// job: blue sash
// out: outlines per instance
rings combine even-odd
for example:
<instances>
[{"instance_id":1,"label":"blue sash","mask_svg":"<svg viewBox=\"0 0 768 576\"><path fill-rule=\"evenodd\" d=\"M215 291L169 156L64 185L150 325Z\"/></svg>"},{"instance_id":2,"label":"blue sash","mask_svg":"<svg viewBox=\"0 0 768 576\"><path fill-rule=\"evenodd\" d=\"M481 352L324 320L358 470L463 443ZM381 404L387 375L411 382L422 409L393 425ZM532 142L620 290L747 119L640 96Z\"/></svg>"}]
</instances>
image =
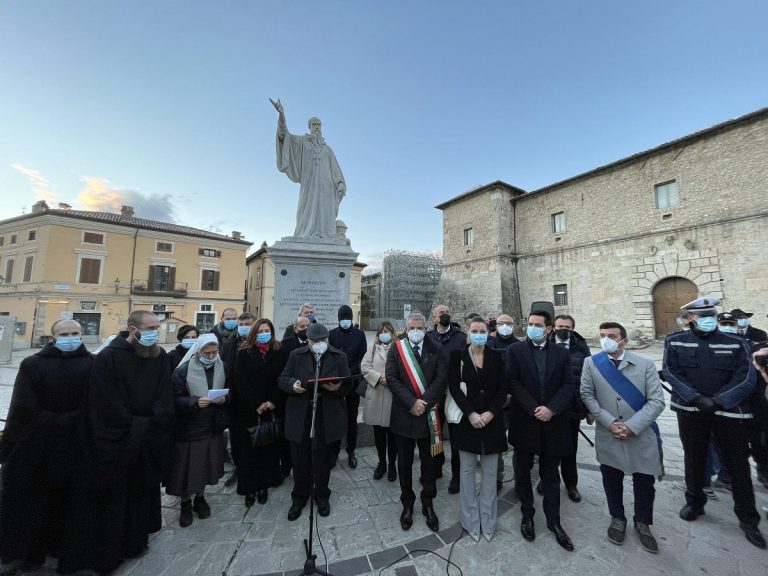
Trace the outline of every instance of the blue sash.
<instances>
[{"instance_id":1,"label":"blue sash","mask_svg":"<svg viewBox=\"0 0 768 576\"><path fill-rule=\"evenodd\" d=\"M636 412L639 412L646 403L646 398L634 384L625 376L621 372L613 363L605 352L601 352L592 357L595 366L603 377L617 394ZM662 440L658 423L654 422L650 426L651 430L656 434L660 457L662 461L662 475L663 473L663 461Z\"/></svg>"}]
</instances>

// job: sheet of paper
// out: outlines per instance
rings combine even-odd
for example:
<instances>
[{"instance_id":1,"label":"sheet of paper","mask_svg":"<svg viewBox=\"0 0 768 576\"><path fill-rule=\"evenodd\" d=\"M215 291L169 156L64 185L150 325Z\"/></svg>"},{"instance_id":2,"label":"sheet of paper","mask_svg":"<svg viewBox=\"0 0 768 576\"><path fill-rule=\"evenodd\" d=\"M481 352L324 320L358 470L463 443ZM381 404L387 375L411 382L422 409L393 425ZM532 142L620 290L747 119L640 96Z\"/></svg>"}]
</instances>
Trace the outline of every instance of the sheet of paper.
<instances>
[{"instance_id":1,"label":"sheet of paper","mask_svg":"<svg viewBox=\"0 0 768 576\"><path fill-rule=\"evenodd\" d=\"M230 389L211 389L208 393L208 399L213 401L218 399L227 395Z\"/></svg>"}]
</instances>

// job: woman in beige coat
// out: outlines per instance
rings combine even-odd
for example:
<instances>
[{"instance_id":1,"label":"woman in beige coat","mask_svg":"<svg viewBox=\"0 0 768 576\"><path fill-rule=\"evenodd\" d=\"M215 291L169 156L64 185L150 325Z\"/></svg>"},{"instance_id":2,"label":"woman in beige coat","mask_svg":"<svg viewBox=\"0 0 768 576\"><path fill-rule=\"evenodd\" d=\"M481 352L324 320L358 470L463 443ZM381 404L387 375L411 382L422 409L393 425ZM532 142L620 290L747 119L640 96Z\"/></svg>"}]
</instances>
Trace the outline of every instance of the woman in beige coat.
<instances>
[{"instance_id":1,"label":"woman in beige coat","mask_svg":"<svg viewBox=\"0 0 768 576\"><path fill-rule=\"evenodd\" d=\"M379 458L379 462L374 472L374 479L380 480L387 471L387 478L391 483L397 479L396 456L396 448L393 434L390 429L390 415L392 403L392 394L385 379L385 369L387 353L392 343L396 338L396 331L390 322L384 321L378 327L373 347L366 354L362 361L361 366L362 373L367 383L364 412L363 418L365 423L373 426L375 443Z\"/></svg>"}]
</instances>

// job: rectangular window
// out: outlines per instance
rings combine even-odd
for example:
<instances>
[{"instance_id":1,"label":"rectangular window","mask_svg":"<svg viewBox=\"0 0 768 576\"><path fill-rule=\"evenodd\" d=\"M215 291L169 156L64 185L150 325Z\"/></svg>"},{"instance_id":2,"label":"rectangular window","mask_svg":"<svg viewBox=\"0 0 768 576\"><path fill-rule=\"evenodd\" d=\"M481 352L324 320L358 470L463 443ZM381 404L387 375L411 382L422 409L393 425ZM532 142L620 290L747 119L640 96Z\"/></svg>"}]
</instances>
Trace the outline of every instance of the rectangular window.
<instances>
[{"instance_id":1,"label":"rectangular window","mask_svg":"<svg viewBox=\"0 0 768 576\"><path fill-rule=\"evenodd\" d=\"M199 248L199 255L206 257L213 258L221 258L221 252L217 250L208 248Z\"/></svg>"},{"instance_id":2,"label":"rectangular window","mask_svg":"<svg viewBox=\"0 0 768 576\"><path fill-rule=\"evenodd\" d=\"M567 284L559 284L553 286L553 300L555 306L568 306L568 299Z\"/></svg>"},{"instance_id":3,"label":"rectangular window","mask_svg":"<svg viewBox=\"0 0 768 576\"><path fill-rule=\"evenodd\" d=\"M156 242L156 252L160 252L173 253L173 243L167 242Z\"/></svg>"},{"instance_id":4,"label":"rectangular window","mask_svg":"<svg viewBox=\"0 0 768 576\"><path fill-rule=\"evenodd\" d=\"M468 228L463 230L463 242L464 246L470 246L473 242L474 236L473 232L473 228Z\"/></svg>"},{"instance_id":5,"label":"rectangular window","mask_svg":"<svg viewBox=\"0 0 768 576\"><path fill-rule=\"evenodd\" d=\"M551 225L553 233L558 234L565 232L565 219L564 212L559 212L551 215Z\"/></svg>"},{"instance_id":6,"label":"rectangular window","mask_svg":"<svg viewBox=\"0 0 768 576\"><path fill-rule=\"evenodd\" d=\"M82 241L84 243L104 245L104 234L102 233L84 231Z\"/></svg>"},{"instance_id":7,"label":"rectangular window","mask_svg":"<svg viewBox=\"0 0 768 576\"><path fill-rule=\"evenodd\" d=\"M213 306L210 304L201 304L200 306L200 310L203 312L209 312L213 311Z\"/></svg>"},{"instance_id":8,"label":"rectangular window","mask_svg":"<svg viewBox=\"0 0 768 576\"><path fill-rule=\"evenodd\" d=\"M78 283L96 284L100 283L101 268L102 260L97 258L80 257L80 267Z\"/></svg>"},{"instance_id":9,"label":"rectangular window","mask_svg":"<svg viewBox=\"0 0 768 576\"><path fill-rule=\"evenodd\" d=\"M36 239L36 230L30 230L28 233L28 241L35 241Z\"/></svg>"},{"instance_id":10,"label":"rectangular window","mask_svg":"<svg viewBox=\"0 0 768 576\"><path fill-rule=\"evenodd\" d=\"M149 278L151 291L166 292L173 289L172 281L173 268L169 266L150 266L151 274Z\"/></svg>"},{"instance_id":11,"label":"rectangular window","mask_svg":"<svg viewBox=\"0 0 768 576\"><path fill-rule=\"evenodd\" d=\"M17 234L11 234L10 236L10 240L9 244L16 244L17 242Z\"/></svg>"},{"instance_id":12,"label":"rectangular window","mask_svg":"<svg viewBox=\"0 0 768 576\"><path fill-rule=\"evenodd\" d=\"M0 246L3 246L4 244L5 238L4 236L0 236Z\"/></svg>"},{"instance_id":13,"label":"rectangular window","mask_svg":"<svg viewBox=\"0 0 768 576\"><path fill-rule=\"evenodd\" d=\"M166 305L162 304L153 304L152 307L152 311L155 312L162 312L166 311Z\"/></svg>"},{"instance_id":14,"label":"rectangular window","mask_svg":"<svg viewBox=\"0 0 768 576\"><path fill-rule=\"evenodd\" d=\"M23 274L23 282L30 282L31 280L32 272L33 268L34 256L27 256L25 259L25 264Z\"/></svg>"},{"instance_id":15,"label":"rectangular window","mask_svg":"<svg viewBox=\"0 0 768 576\"><path fill-rule=\"evenodd\" d=\"M14 259L8 259L6 262L6 266L5 270L4 281L5 284L11 284L13 280L14 265L15 261Z\"/></svg>"},{"instance_id":16,"label":"rectangular window","mask_svg":"<svg viewBox=\"0 0 768 576\"><path fill-rule=\"evenodd\" d=\"M655 186L655 201L657 209L667 209L678 205L679 199L677 184L675 180L660 184Z\"/></svg>"},{"instance_id":17,"label":"rectangular window","mask_svg":"<svg viewBox=\"0 0 768 576\"><path fill-rule=\"evenodd\" d=\"M215 291L219 291L219 271L213 270L202 270L201 290Z\"/></svg>"}]
</instances>

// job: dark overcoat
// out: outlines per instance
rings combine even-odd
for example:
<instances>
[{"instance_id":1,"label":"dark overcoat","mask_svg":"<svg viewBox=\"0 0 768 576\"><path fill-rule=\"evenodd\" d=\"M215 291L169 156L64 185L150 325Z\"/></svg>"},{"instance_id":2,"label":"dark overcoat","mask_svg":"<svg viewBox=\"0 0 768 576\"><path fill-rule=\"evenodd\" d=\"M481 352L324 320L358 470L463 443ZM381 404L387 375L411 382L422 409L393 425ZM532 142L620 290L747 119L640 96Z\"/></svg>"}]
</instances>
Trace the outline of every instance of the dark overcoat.
<instances>
[{"instance_id":1,"label":"dark overcoat","mask_svg":"<svg viewBox=\"0 0 768 576\"><path fill-rule=\"evenodd\" d=\"M532 343L527 340L510 346L507 351L506 367L510 394L513 398L509 432L509 441L516 449L556 457L566 456L573 452L573 442L570 430L569 413L573 398L577 390L577 383L572 380L570 366L570 355L567 350L547 342L544 353L546 357L546 373L544 381L544 393L541 392ZM534 408L544 405L555 413L549 422L542 422L534 417Z\"/></svg>"},{"instance_id":2,"label":"dark overcoat","mask_svg":"<svg viewBox=\"0 0 768 576\"><path fill-rule=\"evenodd\" d=\"M251 348L238 350L235 366L234 378L230 394L230 407L232 416L231 427L245 429L256 425L259 421L257 409L263 403L269 401L275 405L277 414L281 415L285 412L286 395L278 386L278 380L286 365L288 356L286 352L282 347L276 350L270 348L264 356L255 346Z\"/></svg>"}]
</instances>

